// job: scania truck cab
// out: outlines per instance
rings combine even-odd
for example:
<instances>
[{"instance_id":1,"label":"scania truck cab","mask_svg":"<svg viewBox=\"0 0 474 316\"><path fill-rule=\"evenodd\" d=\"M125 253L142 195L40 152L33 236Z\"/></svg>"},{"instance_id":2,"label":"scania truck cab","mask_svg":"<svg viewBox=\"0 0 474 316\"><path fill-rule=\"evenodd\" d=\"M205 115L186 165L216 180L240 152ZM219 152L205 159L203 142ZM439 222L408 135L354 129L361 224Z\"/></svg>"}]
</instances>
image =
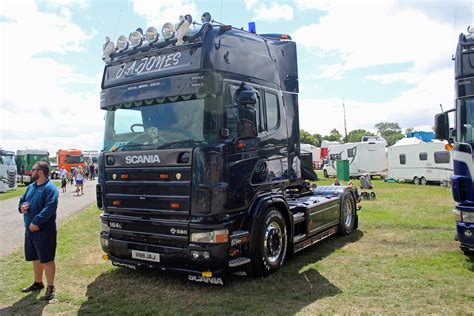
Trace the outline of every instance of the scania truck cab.
<instances>
[{"instance_id":1,"label":"scania truck cab","mask_svg":"<svg viewBox=\"0 0 474 316\"><path fill-rule=\"evenodd\" d=\"M5 192L17 189L16 180L16 169L15 156L14 152L4 150L0 148L0 192Z\"/></svg>"},{"instance_id":2,"label":"scania truck cab","mask_svg":"<svg viewBox=\"0 0 474 316\"><path fill-rule=\"evenodd\" d=\"M182 37L181 26L190 26L189 15L175 33L173 24L164 24L162 40L153 26L143 35L141 29L131 33L129 38L120 35L116 50L109 38L104 46L105 68L102 81L101 108L106 112L104 146L99 158L99 182L97 186L97 203L102 210L100 239L105 258L115 265L132 268L145 267L178 271L188 274L190 280L222 285L222 276L228 272L251 272L257 275L266 275L276 271L292 254L336 233L347 234L357 228L358 218L354 192L349 187L321 187L311 190L303 175L299 154L298 81L296 45L287 34L256 34L211 21L209 13L204 13L201 23Z\"/></svg>"},{"instance_id":3,"label":"scania truck cab","mask_svg":"<svg viewBox=\"0 0 474 316\"><path fill-rule=\"evenodd\" d=\"M435 118L435 126L436 138L450 141L450 146L453 150L454 174L451 179L452 183L452 192L456 205L454 212L456 220L456 238L460 243L460 248L467 254L474 254L474 161L474 83L474 29L472 26L468 28L468 35L460 34L455 57L455 108L439 114ZM450 116L453 123L450 129Z\"/></svg>"}]
</instances>

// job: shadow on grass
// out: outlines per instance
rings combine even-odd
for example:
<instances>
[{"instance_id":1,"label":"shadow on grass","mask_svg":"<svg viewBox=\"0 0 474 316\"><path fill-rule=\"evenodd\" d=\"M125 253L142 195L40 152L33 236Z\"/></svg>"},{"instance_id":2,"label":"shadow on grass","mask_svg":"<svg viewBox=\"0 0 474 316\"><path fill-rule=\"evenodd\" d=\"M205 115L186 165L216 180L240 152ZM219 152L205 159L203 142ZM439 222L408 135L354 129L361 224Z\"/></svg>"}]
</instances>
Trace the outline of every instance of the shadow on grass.
<instances>
[{"instance_id":1,"label":"shadow on grass","mask_svg":"<svg viewBox=\"0 0 474 316\"><path fill-rule=\"evenodd\" d=\"M39 299L40 293L38 292L32 292L27 295L20 300L15 303L11 306L6 308L0 309L0 315L41 315L45 307L49 302Z\"/></svg>"},{"instance_id":2,"label":"shadow on grass","mask_svg":"<svg viewBox=\"0 0 474 316\"><path fill-rule=\"evenodd\" d=\"M87 301L80 306L79 314L84 315L101 313L114 314L154 314L158 313L171 314L197 313L212 314L286 314L298 312L303 308L323 298L334 296L343 292L318 272L312 265L349 243L359 240L363 235L362 231L357 231L350 235L338 238L331 238L305 250L297 254L294 260L290 260L276 273L264 278L228 276L224 287L195 283L188 281L186 276L149 270L135 271L122 268L116 268L97 277L87 288Z\"/></svg>"}]
</instances>

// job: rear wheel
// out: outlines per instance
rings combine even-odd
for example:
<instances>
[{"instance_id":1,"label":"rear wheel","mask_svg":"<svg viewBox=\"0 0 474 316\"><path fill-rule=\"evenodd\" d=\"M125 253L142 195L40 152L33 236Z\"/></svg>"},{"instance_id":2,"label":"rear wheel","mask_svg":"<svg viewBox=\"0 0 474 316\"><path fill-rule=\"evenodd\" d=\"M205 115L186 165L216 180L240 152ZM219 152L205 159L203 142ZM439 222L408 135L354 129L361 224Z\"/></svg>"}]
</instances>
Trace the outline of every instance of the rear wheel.
<instances>
[{"instance_id":1,"label":"rear wheel","mask_svg":"<svg viewBox=\"0 0 474 316\"><path fill-rule=\"evenodd\" d=\"M427 181L425 177L421 177L420 181L421 185L427 185Z\"/></svg>"},{"instance_id":2,"label":"rear wheel","mask_svg":"<svg viewBox=\"0 0 474 316\"><path fill-rule=\"evenodd\" d=\"M420 185L420 178L416 177L414 177L413 181L415 185Z\"/></svg>"},{"instance_id":3,"label":"rear wheel","mask_svg":"<svg viewBox=\"0 0 474 316\"><path fill-rule=\"evenodd\" d=\"M356 216L356 211L355 202L350 192L344 193L340 207L341 212L340 227L339 231L340 235L347 235L351 233L354 229L354 225Z\"/></svg>"},{"instance_id":4,"label":"rear wheel","mask_svg":"<svg viewBox=\"0 0 474 316\"><path fill-rule=\"evenodd\" d=\"M257 236L257 243L253 257L254 269L254 274L266 276L277 271L282 266L286 256L288 239L287 234L286 224L282 214L277 208L269 208L262 223L258 229Z\"/></svg>"}]
</instances>

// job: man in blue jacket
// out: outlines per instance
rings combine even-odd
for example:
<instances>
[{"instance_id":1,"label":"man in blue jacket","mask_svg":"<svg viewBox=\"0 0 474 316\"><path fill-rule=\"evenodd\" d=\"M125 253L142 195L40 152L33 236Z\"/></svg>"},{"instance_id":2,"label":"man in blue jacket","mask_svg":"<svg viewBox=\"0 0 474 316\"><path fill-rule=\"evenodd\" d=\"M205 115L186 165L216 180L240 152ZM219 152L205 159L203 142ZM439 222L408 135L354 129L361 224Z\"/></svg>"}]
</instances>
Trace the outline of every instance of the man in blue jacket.
<instances>
[{"instance_id":1,"label":"man in blue jacket","mask_svg":"<svg viewBox=\"0 0 474 316\"><path fill-rule=\"evenodd\" d=\"M56 227L56 215L59 194L56 187L49 178L50 167L48 163L43 161L38 161L33 167L32 172L32 177L33 183L29 185L26 191L20 199L19 212L23 214L24 218L25 232L25 242L24 246L25 254L25 260L33 262L34 278L34 283L28 287L21 290L25 292L38 291L44 288L43 279L43 270L45 273L48 285L45 295L41 298L48 301L54 298L55 292L54 284L55 272L55 266L56 238L57 234Z\"/></svg>"}]
</instances>

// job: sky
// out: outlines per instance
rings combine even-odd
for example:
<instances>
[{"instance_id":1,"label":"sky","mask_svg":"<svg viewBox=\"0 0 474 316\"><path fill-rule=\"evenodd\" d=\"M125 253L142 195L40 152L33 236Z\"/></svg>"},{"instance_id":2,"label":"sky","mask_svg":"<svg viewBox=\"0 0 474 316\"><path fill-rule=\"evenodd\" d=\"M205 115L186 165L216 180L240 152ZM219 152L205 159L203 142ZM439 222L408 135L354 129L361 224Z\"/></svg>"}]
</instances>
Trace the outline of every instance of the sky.
<instances>
[{"instance_id":1,"label":"sky","mask_svg":"<svg viewBox=\"0 0 474 316\"><path fill-rule=\"evenodd\" d=\"M440 103L446 111L454 105L453 55L458 36L473 23L473 1L385 0L350 1L328 0L287 0L283 1L253 0L163 0L159 1L139 0L120 1L60 0L43 1L25 0L1 0L0 5L1 62L0 89L0 147L7 150L30 149L47 149L52 156L60 148L78 148L86 150L101 150L103 143L104 114L99 105L100 86L104 65L101 59L104 36L110 36L114 42L121 34L127 35L138 27L155 26L159 31L165 22L176 22L179 15L190 14L198 21L202 13L208 11L217 21L246 29L249 21L256 22L257 33L287 33L297 44L300 92L299 96L300 116L300 128L312 133L327 134L334 128L344 132L343 102L346 106L347 131L361 128L375 132L374 124L384 121L398 122L403 129L431 130L434 115L440 111Z\"/></svg>"}]
</instances>

